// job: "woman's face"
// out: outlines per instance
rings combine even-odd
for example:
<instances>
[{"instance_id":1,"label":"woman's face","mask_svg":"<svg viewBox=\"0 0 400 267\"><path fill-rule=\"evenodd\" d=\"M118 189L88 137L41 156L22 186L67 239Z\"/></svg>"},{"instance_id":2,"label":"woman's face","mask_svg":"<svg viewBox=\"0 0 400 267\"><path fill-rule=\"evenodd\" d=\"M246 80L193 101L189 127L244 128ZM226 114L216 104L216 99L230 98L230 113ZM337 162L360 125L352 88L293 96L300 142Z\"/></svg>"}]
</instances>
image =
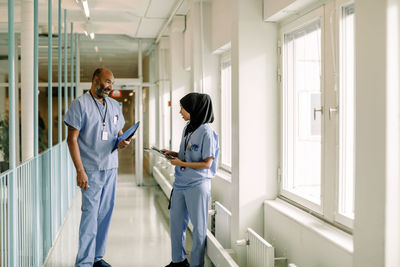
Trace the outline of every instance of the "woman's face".
<instances>
[{"instance_id":1,"label":"woman's face","mask_svg":"<svg viewBox=\"0 0 400 267\"><path fill-rule=\"evenodd\" d=\"M186 121L190 120L190 114L181 106L183 105L180 105L181 109L180 110L180 114L181 114L183 119Z\"/></svg>"}]
</instances>

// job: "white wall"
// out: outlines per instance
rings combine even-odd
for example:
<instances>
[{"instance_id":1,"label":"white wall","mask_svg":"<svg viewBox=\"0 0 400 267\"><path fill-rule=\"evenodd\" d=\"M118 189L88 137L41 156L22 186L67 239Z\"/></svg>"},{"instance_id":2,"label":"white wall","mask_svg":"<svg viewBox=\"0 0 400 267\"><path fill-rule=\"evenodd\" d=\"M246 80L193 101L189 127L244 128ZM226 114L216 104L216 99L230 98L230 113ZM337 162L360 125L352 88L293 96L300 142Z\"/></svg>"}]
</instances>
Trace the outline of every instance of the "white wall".
<instances>
[{"instance_id":1,"label":"white wall","mask_svg":"<svg viewBox=\"0 0 400 267\"><path fill-rule=\"evenodd\" d=\"M211 23L213 26L211 30L212 37L211 38L212 43L211 47L212 51L216 51L222 47L223 47L231 42L232 22L232 6L230 0L214 0L212 2L211 19Z\"/></svg>"},{"instance_id":2,"label":"white wall","mask_svg":"<svg viewBox=\"0 0 400 267\"><path fill-rule=\"evenodd\" d=\"M264 208L264 215L265 223L264 238L274 246L276 257L287 257L289 263L293 263L298 266L315 267L323 266L324 267L353 267L353 243L352 236L330 225L319 220L315 217L301 210L282 200L265 201Z\"/></svg>"},{"instance_id":3,"label":"white wall","mask_svg":"<svg viewBox=\"0 0 400 267\"><path fill-rule=\"evenodd\" d=\"M386 101L385 97L386 93L386 7L385 1L360 0L355 3L356 11L355 21L356 35L356 95L356 152L355 211L354 236L354 267L369 267L384 266L384 260L385 242L384 238L385 226L385 180L386 174L385 165L386 157L385 153L386 137Z\"/></svg>"},{"instance_id":4,"label":"white wall","mask_svg":"<svg viewBox=\"0 0 400 267\"><path fill-rule=\"evenodd\" d=\"M386 165L387 171L386 194L386 206L385 261L385 266L400 266L400 174L400 115L400 83L399 79L400 75L400 0L388 0L387 29L387 67L388 71L387 76L387 93L386 97L387 101L387 113L386 122L387 126L386 145L387 149L386 153L387 161Z\"/></svg>"}]
</instances>

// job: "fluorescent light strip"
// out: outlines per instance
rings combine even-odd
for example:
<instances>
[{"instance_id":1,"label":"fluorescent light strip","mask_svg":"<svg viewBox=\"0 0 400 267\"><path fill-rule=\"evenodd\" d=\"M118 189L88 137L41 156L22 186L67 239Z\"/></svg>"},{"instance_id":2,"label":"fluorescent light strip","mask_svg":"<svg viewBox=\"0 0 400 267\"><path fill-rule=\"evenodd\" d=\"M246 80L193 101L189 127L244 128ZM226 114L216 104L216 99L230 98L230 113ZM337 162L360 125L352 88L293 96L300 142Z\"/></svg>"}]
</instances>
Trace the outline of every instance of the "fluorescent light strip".
<instances>
[{"instance_id":1,"label":"fluorescent light strip","mask_svg":"<svg viewBox=\"0 0 400 267\"><path fill-rule=\"evenodd\" d=\"M83 0L85 1L82 1L83 6L86 17L88 18L90 17L90 13L88 4L87 0Z\"/></svg>"}]
</instances>

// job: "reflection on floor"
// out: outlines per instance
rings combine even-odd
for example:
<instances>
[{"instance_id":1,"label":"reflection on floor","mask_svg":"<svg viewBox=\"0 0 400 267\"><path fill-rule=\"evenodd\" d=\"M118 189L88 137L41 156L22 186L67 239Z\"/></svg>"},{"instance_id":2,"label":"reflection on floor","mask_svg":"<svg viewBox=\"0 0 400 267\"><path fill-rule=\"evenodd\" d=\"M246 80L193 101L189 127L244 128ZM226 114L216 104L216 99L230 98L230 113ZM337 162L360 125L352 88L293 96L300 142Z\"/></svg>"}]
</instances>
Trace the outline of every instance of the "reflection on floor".
<instances>
[{"instance_id":1,"label":"reflection on floor","mask_svg":"<svg viewBox=\"0 0 400 267\"><path fill-rule=\"evenodd\" d=\"M108 239L106 254L104 258L115 267L132 266L166 266L170 261L171 257L170 255L171 251L169 231L169 223L167 207L168 203L167 199L158 186L137 187L132 175L120 174L118 178L117 193L115 207ZM73 205L68 214L63 227L45 266L49 267L74 266L74 262L77 251L78 241L78 232L80 216L80 206L81 196L79 192L74 200ZM191 240L188 240L189 245L191 248Z\"/></svg>"}]
</instances>

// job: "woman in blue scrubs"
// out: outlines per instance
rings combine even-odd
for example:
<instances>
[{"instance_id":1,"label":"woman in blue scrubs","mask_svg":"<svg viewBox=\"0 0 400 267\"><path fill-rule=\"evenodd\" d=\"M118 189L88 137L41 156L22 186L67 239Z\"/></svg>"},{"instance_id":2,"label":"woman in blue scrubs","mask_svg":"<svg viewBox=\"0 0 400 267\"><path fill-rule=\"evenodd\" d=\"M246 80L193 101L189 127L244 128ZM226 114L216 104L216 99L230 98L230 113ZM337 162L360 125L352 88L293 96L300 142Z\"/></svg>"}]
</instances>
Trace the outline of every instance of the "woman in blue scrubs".
<instances>
[{"instance_id":1,"label":"woman in blue scrubs","mask_svg":"<svg viewBox=\"0 0 400 267\"><path fill-rule=\"evenodd\" d=\"M193 245L190 257L190 266L195 267L204 266L204 258L207 229L208 207L210 197L211 179L216 175L218 152L219 152L217 135L210 125L214 120L211 98L207 94L193 93L189 93L180 100L181 109L180 112L184 120L189 122L183 130L179 153L167 150L162 150L175 158L169 159L171 164L175 165L175 180L173 184L173 190L170 201L170 224L172 255L172 262L166 267L175 266L189 266L186 256L185 245L185 234L189 219L193 225Z\"/></svg>"}]
</instances>

